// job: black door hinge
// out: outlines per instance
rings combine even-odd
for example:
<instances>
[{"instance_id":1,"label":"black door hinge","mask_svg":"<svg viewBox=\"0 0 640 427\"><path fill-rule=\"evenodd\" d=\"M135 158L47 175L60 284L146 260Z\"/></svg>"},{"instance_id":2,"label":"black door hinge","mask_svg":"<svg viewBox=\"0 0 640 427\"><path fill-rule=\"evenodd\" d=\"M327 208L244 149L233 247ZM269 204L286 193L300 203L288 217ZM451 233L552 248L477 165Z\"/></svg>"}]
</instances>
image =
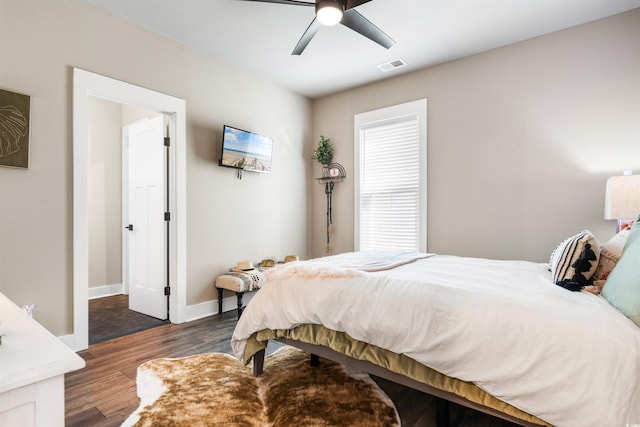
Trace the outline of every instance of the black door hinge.
<instances>
[{"instance_id":1,"label":"black door hinge","mask_svg":"<svg viewBox=\"0 0 640 427\"><path fill-rule=\"evenodd\" d=\"M166 221L170 221L170 212L165 212L164 215L164 220Z\"/></svg>"},{"instance_id":2,"label":"black door hinge","mask_svg":"<svg viewBox=\"0 0 640 427\"><path fill-rule=\"evenodd\" d=\"M164 145L165 147L169 147L170 145L170 137L164 137Z\"/></svg>"},{"instance_id":3,"label":"black door hinge","mask_svg":"<svg viewBox=\"0 0 640 427\"><path fill-rule=\"evenodd\" d=\"M171 295L171 291L169 290L171 290L170 286L166 286L164 289L164 294L165 296L169 296Z\"/></svg>"}]
</instances>

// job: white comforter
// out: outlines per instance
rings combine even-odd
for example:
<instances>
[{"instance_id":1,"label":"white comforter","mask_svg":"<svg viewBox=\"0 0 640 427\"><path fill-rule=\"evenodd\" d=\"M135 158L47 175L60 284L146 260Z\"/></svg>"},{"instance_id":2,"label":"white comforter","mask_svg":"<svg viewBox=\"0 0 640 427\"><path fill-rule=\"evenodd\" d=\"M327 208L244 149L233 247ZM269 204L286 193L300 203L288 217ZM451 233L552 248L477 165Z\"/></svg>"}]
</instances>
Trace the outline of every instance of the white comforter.
<instances>
[{"instance_id":1,"label":"white comforter","mask_svg":"<svg viewBox=\"0 0 640 427\"><path fill-rule=\"evenodd\" d=\"M254 296L241 316L232 339L232 347L236 357L242 357L246 339L255 332L265 329L290 329L300 324L321 324L330 329L345 332L353 338L408 356L449 376L472 382L498 398L557 426L621 426L640 423L640 328L600 297L586 292L572 292L552 284L546 264L517 261L502 261L437 255L383 271L367 272L342 267L331 271L328 266L340 256L288 264L270 271L265 286Z\"/></svg>"}]
</instances>

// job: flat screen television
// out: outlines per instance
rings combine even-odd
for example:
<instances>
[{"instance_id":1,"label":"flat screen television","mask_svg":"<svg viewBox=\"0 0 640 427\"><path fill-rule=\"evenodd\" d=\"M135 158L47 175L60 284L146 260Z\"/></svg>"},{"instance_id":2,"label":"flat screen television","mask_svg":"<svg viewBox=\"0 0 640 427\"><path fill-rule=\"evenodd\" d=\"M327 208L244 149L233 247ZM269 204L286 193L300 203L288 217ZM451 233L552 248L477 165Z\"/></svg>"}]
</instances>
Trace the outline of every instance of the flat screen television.
<instances>
[{"instance_id":1,"label":"flat screen television","mask_svg":"<svg viewBox=\"0 0 640 427\"><path fill-rule=\"evenodd\" d=\"M222 149L222 154L218 165L249 171L265 173L271 173L272 149L273 143L272 139L258 134L233 127L225 124L223 128Z\"/></svg>"}]
</instances>

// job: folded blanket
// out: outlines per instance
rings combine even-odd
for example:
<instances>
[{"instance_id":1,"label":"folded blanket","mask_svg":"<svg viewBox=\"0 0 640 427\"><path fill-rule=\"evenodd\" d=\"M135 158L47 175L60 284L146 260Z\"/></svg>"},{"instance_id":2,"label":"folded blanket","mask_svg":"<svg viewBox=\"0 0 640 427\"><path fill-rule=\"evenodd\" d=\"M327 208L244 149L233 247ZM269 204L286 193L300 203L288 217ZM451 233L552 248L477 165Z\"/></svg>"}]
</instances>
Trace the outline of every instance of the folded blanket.
<instances>
[{"instance_id":1,"label":"folded blanket","mask_svg":"<svg viewBox=\"0 0 640 427\"><path fill-rule=\"evenodd\" d=\"M346 253L314 259L307 261L292 262L270 270L266 274L267 281L295 276L303 279L317 278L346 278L359 276L366 272L375 272L389 270L415 261L433 256L434 254L419 253L402 251L381 251L366 251Z\"/></svg>"}]
</instances>

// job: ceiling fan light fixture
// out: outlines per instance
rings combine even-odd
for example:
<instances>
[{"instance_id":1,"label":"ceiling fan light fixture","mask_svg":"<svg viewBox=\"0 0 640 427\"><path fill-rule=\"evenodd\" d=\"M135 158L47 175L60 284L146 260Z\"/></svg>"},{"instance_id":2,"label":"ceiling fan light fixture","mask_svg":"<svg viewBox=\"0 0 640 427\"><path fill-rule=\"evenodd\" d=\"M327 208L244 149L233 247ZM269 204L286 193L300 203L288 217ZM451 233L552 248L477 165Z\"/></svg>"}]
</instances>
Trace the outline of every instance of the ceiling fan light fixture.
<instances>
[{"instance_id":1,"label":"ceiling fan light fixture","mask_svg":"<svg viewBox=\"0 0 640 427\"><path fill-rule=\"evenodd\" d=\"M331 0L324 0L316 3L316 16L318 20L322 25L329 26L335 25L341 21L343 15L344 9L344 5L341 1Z\"/></svg>"}]
</instances>

